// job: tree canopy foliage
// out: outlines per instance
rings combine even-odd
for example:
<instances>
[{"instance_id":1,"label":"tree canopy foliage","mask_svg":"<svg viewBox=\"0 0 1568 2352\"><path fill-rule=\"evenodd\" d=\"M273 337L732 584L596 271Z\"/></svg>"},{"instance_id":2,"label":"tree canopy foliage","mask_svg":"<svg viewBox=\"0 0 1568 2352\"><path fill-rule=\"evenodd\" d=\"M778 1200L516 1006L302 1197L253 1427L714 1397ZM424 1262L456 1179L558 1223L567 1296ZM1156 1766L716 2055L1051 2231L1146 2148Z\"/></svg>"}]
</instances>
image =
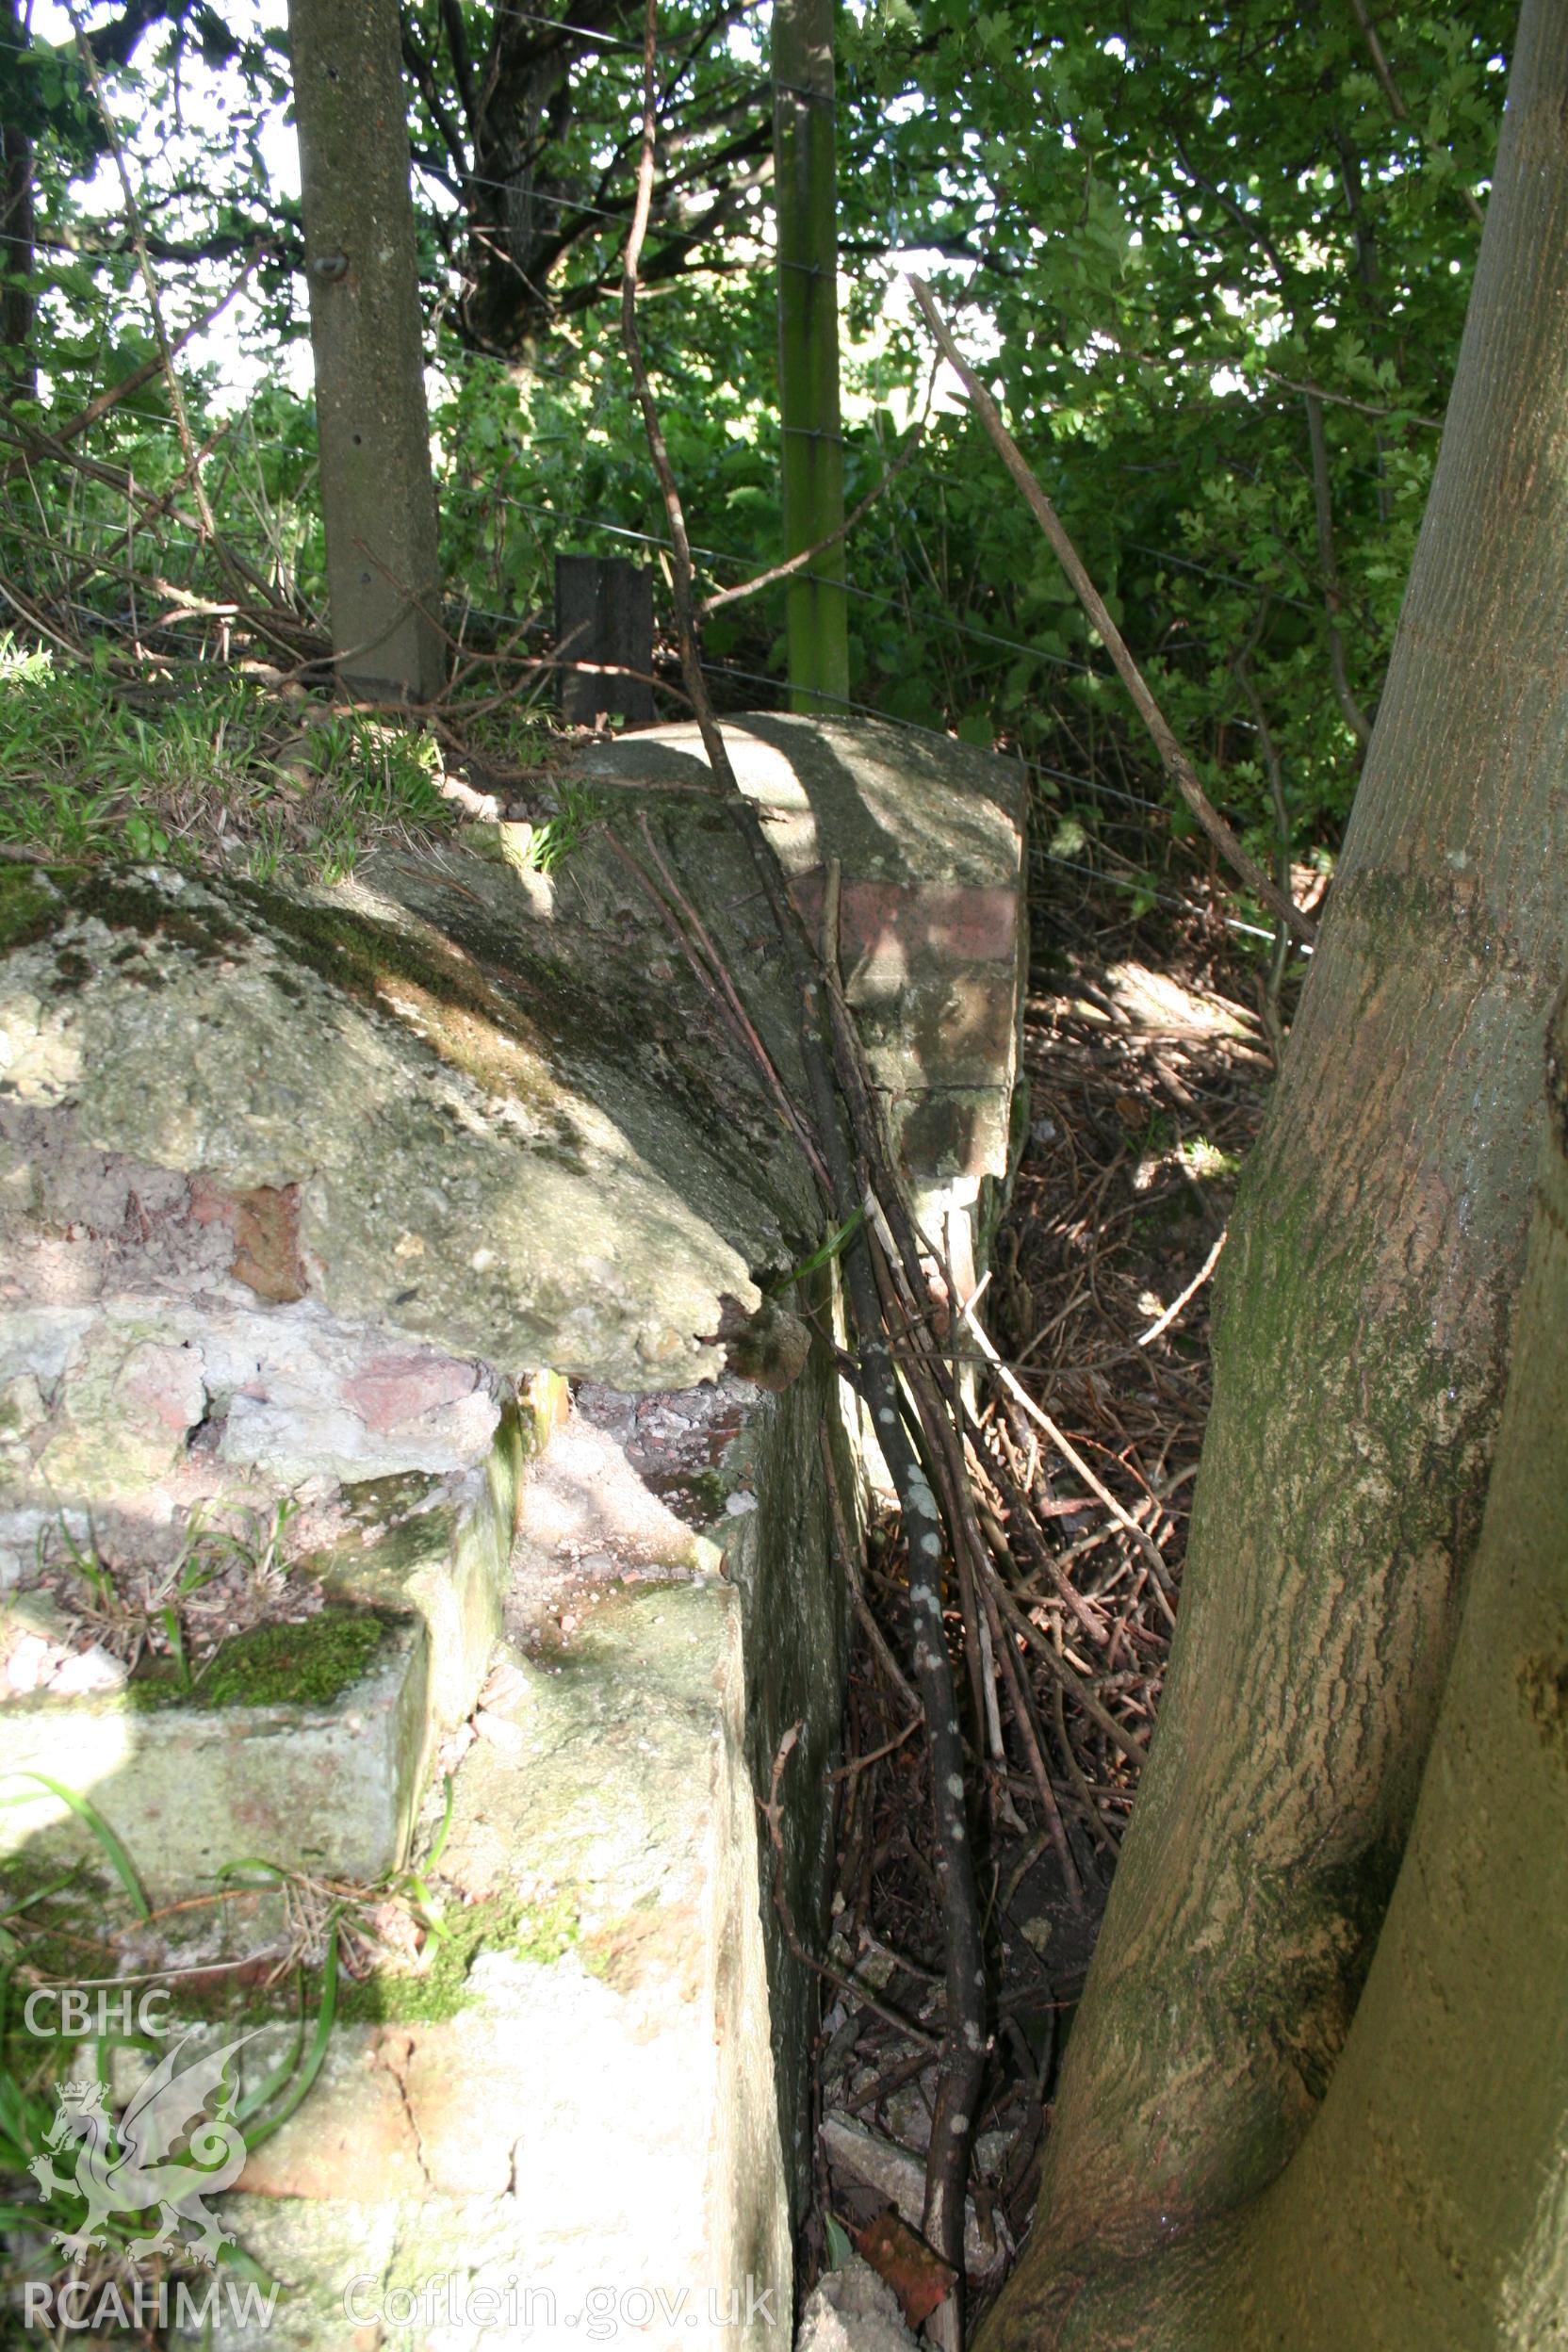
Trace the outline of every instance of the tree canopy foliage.
<instances>
[{"instance_id":1,"label":"tree canopy foliage","mask_svg":"<svg viewBox=\"0 0 1568 2352\"><path fill-rule=\"evenodd\" d=\"M879 1L841 12L838 100L848 504L876 484L926 400L930 353L898 282L912 255L941 292L1218 801L1266 859L1332 848L1356 779L1437 449L1495 142L1512 8L1268 0L1087 12L1062 0ZM408 0L402 38L442 479L445 577L469 643L542 611L555 546L635 548L663 527L618 347L613 294L632 192L641 13L622 0L536 7ZM1113 842L1127 802L1161 798L1067 585L967 412L939 387L923 447L850 538L851 698L893 717L1023 749L1070 805L1058 843ZM203 0L120 0L80 13L122 140L172 334L254 264L237 318L262 376L243 421L222 433L208 472L254 559L305 598L320 596L322 552L309 500L311 406L271 357L304 334L298 205L271 166L289 96L280 5L216 11ZM659 176L645 262L645 335L696 543L722 587L780 553L766 11L729 0L672 0L662 9ZM8 256L27 281L7 304L7 431L32 431L146 368L155 351L120 182L67 16L12 0L1 13ZM713 618L705 645L735 701L767 699L783 668L781 588ZM156 490L181 474L164 386L154 371L81 445ZM26 599L47 598L40 551L8 533L6 569ZM114 580L79 565L72 593L117 624ZM74 523L117 511L113 489L73 476Z\"/></svg>"}]
</instances>

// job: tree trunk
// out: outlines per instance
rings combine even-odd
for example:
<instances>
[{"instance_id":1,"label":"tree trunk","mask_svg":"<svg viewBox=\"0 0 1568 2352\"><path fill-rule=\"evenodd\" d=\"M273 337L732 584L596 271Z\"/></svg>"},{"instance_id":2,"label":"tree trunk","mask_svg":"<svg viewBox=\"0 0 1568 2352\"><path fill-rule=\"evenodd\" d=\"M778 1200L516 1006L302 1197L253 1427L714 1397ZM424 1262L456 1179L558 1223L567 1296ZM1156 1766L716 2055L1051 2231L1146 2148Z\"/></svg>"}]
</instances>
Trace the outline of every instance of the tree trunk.
<instances>
[{"instance_id":1,"label":"tree trunk","mask_svg":"<svg viewBox=\"0 0 1568 2352\"><path fill-rule=\"evenodd\" d=\"M1200 2352L1558 2352L1568 2308L1568 992L1563 995L1548 1049L1549 1109L1509 1381L1478 1551L1411 1838L1355 2019L1322 2107L1284 2173L1252 2204L1134 2263L1079 2305L1056 2342Z\"/></svg>"},{"instance_id":2,"label":"tree trunk","mask_svg":"<svg viewBox=\"0 0 1568 2352\"><path fill-rule=\"evenodd\" d=\"M476 93L472 172L465 191L469 216L466 286L461 304L464 326L481 349L520 358L549 318L549 273L564 250L564 219L573 209L571 185L547 168L546 156L565 133L571 111L569 77L582 46L527 14L498 8ZM584 6L568 12L576 24L629 35L637 10L618 6ZM543 8L538 17L562 13Z\"/></svg>"},{"instance_id":3,"label":"tree trunk","mask_svg":"<svg viewBox=\"0 0 1568 2352\"><path fill-rule=\"evenodd\" d=\"M5 371L9 380L3 398L35 398L37 389L37 357L33 340L36 308L33 276L35 262L34 143L20 115L4 108L0 127L0 348L5 353ZM17 55L29 44L19 0L0 0L0 44ZM11 67L11 106L21 108L21 75Z\"/></svg>"},{"instance_id":4,"label":"tree trunk","mask_svg":"<svg viewBox=\"0 0 1568 2352\"><path fill-rule=\"evenodd\" d=\"M1035 2230L988 2343L1165 2344L1153 2295L1142 2331L1096 2324L1116 2266L1248 2204L1282 2171L1317 2109L1348 2034L1409 1832L1486 1494L1540 1131L1540 1043L1568 943L1568 378L1561 335L1568 288L1568 0L1527 0L1483 246L1440 457L1376 731L1319 950L1273 1107L1233 1220L1216 1349L1217 1389L1194 1516L1184 1605L1162 1718L1064 2070Z\"/></svg>"},{"instance_id":5,"label":"tree trunk","mask_svg":"<svg viewBox=\"0 0 1568 2352\"><path fill-rule=\"evenodd\" d=\"M1475 2352L1562 2344L1568 2295L1568 995L1553 1022L1548 1119L1509 1381L1478 1554L1412 1837L1354 2025L1321 2112L1278 2186L1265 2197L1228 2267L1238 2308L1258 2344L1287 2343L1300 2352Z\"/></svg>"},{"instance_id":6,"label":"tree trunk","mask_svg":"<svg viewBox=\"0 0 1568 2352\"><path fill-rule=\"evenodd\" d=\"M435 499L432 474L397 0L289 0L289 31L300 152L333 640L339 676L356 693L423 701L438 691L446 667L437 612L439 584Z\"/></svg>"},{"instance_id":7,"label":"tree trunk","mask_svg":"<svg viewBox=\"0 0 1568 2352\"><path fill-rule=\"evenodd\" d=\"M813 546L841 526L844 516L842 448L840 407L833 0L775 0L772 38L774 90L784 554L788 557ZM805 711L843 701L849 693L844 548L841 539L788 583L787 595L788 660L792 709Z\"/></svg>"}]
</instances>

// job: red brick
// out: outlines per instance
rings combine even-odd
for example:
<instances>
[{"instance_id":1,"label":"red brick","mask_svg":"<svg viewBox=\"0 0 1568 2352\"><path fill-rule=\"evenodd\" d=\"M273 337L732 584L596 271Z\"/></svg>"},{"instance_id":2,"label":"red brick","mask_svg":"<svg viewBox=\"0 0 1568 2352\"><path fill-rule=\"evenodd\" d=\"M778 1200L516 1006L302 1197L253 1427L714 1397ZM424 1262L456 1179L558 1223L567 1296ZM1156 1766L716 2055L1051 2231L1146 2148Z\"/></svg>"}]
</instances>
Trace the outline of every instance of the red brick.
<instances>
[{"instance_id":1,"label":"red brick","mask_svg":"<svg viewBox=\"0 0 1568 2352\"><path fill-rule=\"evenodd\" d=\"M374 1359L344 1385L343 1396L370 1429L384 1431L421 1418L472 1394L479 1379L473 1363L444 1358L422 1352L389 1354Z\"/></svg>"},{"instance_id":2,"label":"red brick","mask_svg":"<svg viewBox=\"0 0 1568 2352\"><path fill-rule=\"evenodd\" d=\"M844 969L888 967L911 972L923 966L969 963L1013 964L1017 954L1018 892L1009 888L844 881L841 892L840 954ZM820 923L824 884L821 872L812 872L791 882L791 894L810 929Z\"/></svg>"}]
</instances>

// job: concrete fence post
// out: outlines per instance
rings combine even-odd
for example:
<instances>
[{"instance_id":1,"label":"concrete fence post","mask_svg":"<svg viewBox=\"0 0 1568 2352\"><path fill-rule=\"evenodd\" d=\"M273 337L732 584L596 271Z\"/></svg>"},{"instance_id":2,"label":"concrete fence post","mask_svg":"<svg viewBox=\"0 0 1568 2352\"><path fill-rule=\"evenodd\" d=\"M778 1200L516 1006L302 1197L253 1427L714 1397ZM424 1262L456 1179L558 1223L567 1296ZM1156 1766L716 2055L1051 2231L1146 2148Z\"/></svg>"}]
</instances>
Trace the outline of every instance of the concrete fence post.
<instances>
[{"instance_id":1,"label":"concrete fence post","mask_svg":"<svg viewBox=\"0 0 1568 2352\"><path fill-rule=\"evenodd\" d=\"M439 690L446 669L438 621L437 517L432 471L397 0L289 0L288 19L301 169L334 656L343 684L368 695L423 701Z\"/></svg>"}]
</instances>

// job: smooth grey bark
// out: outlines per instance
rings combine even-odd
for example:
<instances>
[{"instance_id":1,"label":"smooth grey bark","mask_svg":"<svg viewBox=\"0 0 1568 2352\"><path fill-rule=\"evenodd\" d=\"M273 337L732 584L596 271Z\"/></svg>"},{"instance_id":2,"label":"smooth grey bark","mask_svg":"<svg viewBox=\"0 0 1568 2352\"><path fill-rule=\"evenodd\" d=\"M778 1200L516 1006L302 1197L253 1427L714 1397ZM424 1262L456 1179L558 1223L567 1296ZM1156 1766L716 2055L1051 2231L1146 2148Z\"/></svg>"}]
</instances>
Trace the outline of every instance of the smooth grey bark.
<instances>
[{"instance_id":1,"label":"smooth grey bark","mask_svg":"<svg viewBox=\"0 0 1568 2352\"><path fill-rule=\"evenodd\" d=\"M1546 2352L1568 2337L1568 996L1560 1003L1548 1052L1548 1115L1507 1394L1477 1562L1410 1843L1346 2050L1303 2148L1256 2212L1229 2265L1226 2296L1254 2342L1328 2352L1353 2343L1360 2352Z\"/></svg>"},{"instance_id":2,"label":"smooth grey bark","mask_svg":"<svg viewBox=\"0 0 1568 2352\"><path fill-rule=\"evenodd\" d=\"M1549 1106L1510 1376L1478 1557L1409 1844L1351 2031L1321 2107L1284 2173L1254 2202L1126 2267L1080 2300L1054 2341L1077 2352L1111 2345L1166 2352L1559 2352L1568 2334L1568 994L1559 1004L1547 1056Z\"/></svg>"},{"instance_id":3,"label":"smooth grey bark","mask_svg":"<svg viewBox=\"0 0 1568 2352\"><path fill-rule=\"evenodd\" d=\"M300 154L334 655L344 684L362 694L422 701L439 690L446 664L438 619L437 517L431 462L397 0L290 0L288 17Z\"/></svg>"},{"instance_id":4,"label":"smooth grey bark","mask_svg":"<svg viewBox=\"0 0 1568 2352\"><path fill-rule=\"evenodd\" d=\"M1216 1345L1217 1390L1197 1498L1180 1624L1162 1718L1063 2073L1034 2232L984 2342L990 2347L1160 2344L1159 2249L1247 2206L1282 2172L1317 2112L1349 2030L1410 1829L1480 1522L1501 1401L1539 1138L1541 1043L1568 944L1568 0L1527 0L1520 33L1488 221L1442 449L1373 743L1305 1001L1233 1225ZM1114 2281L1129 2262L1144 2281L1149 2326L1135 2328Z\"/></svg>"}]
</instances>

